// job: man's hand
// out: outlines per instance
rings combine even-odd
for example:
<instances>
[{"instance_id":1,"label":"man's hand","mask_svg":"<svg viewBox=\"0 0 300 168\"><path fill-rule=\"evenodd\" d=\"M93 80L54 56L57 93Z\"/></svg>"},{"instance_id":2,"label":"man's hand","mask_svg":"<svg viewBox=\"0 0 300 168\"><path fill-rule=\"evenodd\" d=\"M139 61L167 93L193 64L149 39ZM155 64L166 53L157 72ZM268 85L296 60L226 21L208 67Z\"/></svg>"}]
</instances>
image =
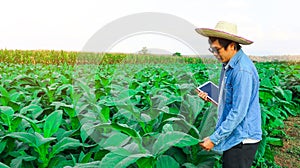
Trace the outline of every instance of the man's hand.
<instances>
[{"instance_id":1,"label":"man's hand","mask_svg":"<svg viewBox=\"0 0 300 168\"><path fill-rule=\"evenodd\" d=\"M213 103L215 106L219 106L218 105L214 103L211 99L208 98L208 94L206 92L200 91L197 89L196 90L197 92L199 97L203 99L205 101Z\"/></svg>"},{"instance_id":2,"label":"man's hand","mask_svg":"<svg viewBox=\"0 0 300 168\"><path fill-rule=\"evenodd\" d=\"M199 97L206 101L209 101L208 96L208 94L206 92L200 91L197 89L196 90L197 92Z\"/></svg>"},{"instance_id":3,"label":"man's hand","mask_svg":"<svg viewBox=\"0 0 300 168\"><path fill-rule=\"evenodd\" d=\"M211 141L209 137L207 137L202 140L204 141L198 144L205 150L210 151L214 146L213 142Z\"/></svg>"}]
</instances>

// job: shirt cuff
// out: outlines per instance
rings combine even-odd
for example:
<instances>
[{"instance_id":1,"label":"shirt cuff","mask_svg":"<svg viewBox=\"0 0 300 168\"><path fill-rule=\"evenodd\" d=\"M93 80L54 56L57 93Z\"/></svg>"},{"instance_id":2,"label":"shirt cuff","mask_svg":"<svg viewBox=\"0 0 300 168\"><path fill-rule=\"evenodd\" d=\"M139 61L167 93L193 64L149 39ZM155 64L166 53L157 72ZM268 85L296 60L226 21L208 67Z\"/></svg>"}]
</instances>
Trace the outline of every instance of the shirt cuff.
<instances>
[{"instance_id":1,"label":"shirt cuff","mask_svg":"<svg viewBox=\"0 0 300 168\"><path fill-rule=\"evenodd\" d=\"M214 133L209 137L210 139L214 144L214 145L218 145L219 144L221 140L220 141L220 137L216 132Z\"/></svg>"}]
</instances>

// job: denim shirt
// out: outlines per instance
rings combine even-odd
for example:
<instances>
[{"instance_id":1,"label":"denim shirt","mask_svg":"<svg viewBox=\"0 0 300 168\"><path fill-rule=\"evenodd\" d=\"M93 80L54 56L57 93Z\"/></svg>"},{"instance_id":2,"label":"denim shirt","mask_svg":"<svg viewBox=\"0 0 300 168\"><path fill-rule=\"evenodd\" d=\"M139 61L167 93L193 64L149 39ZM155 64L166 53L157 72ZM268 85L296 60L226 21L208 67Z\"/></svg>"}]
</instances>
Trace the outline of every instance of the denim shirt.
<instances>
[{"instance_id":1,"label":"denim shirt","mask_svg":"<svg viewBox=\"0 0 300 168\"><path fill-rule=\"evenodd\" d=\"M256 68L251 60L244 53L241 48L231 59L222 71L220 79L220 88L218 112L218 120L215 131L210 137L211 141L215 144L213 150L218 151L225 151L247 139L262 140L261 119L261 114L259 102L259 77ZM222 74L224 74L224 81L222 75Z\"/></svg>"}]
</instances>

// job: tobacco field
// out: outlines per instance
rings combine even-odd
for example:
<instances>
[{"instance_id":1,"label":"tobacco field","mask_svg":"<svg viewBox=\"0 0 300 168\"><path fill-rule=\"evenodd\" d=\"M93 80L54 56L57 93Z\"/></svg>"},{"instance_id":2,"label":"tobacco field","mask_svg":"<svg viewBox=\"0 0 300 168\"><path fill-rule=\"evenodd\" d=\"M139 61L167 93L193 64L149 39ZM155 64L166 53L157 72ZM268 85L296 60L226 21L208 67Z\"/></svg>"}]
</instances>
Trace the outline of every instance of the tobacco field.
<instances>
[{"instance_id":1,"label":"tobacco field","mask_svg":"<svg viewBox=\"0 0 300 168\"><path fill-rule=\"evenodd\" d=\"M77 167L95 167L168 168L185 167L189 168L204 167L221 167L220 154L213 151L208 152L201 149L198 144L202 139L213 132L216 120L216 108L212 104L203 102L195 92L195 88L210 79L217 84L221 65L214 60L173 56L130 55L122 54L101 54L55 51L38 51L0 50L0 167L26 168ZM274 161L274 154L271 147L284 145L282 139L286 133L279 128L284 127L284 121L290 116L300 116L300 64L296 62L256 62L255 64L259 72L260 80L260 99L262 114L263 139L256 155L254 167L278 167Z\"/></svg>"}]
</instances>

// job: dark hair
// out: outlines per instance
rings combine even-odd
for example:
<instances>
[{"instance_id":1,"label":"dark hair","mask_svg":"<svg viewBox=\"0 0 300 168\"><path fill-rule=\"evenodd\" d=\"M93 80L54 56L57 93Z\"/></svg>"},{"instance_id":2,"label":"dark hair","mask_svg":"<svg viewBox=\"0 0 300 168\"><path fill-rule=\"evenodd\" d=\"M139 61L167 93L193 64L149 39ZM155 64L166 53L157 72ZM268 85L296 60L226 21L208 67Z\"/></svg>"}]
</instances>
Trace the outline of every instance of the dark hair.
<instances>
[{"instance_id":1,"label":"dark hair","mask_svg":"<svg viewBox=\"0 0 300 168\"><path fill-rule=\"evenodd\" d=\"M218 40L220 45L225 48L225 51L229 45L229 44L234 43L235 47L235 48L237 51L241 49L242 48L239 43L226 39L214 37L209 37L209 41L208 39L210 46L214 41Z\"/></svg>"}]
</instances>

